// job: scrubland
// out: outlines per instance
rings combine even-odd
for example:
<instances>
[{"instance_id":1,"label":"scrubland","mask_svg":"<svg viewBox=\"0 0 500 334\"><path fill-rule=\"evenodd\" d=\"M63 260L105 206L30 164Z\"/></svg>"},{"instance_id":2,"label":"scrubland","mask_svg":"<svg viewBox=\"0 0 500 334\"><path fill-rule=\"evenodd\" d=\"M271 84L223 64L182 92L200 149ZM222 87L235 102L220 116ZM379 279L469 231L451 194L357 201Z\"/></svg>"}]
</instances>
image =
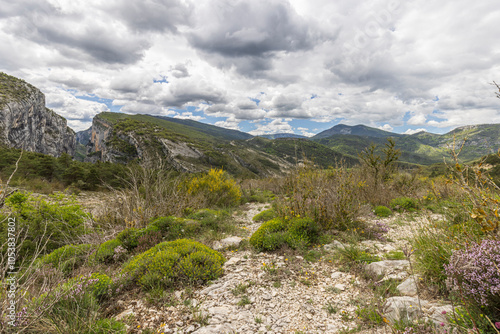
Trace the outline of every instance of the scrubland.
<instances>
[{"instance_id":1,"label":"scrubland","mask_svg":"<svg viewBox=\"0 0 500 334\"><path fill-rule=\"evenodd\" d=\"M0 257L4 287L0 292L2 307L1 331L21 333L160 333L162 328L146 328L131 316L117 320L116 301L132 296L153 306L175 307L175 292L183 290L191 301L192 291L206 287L225 275L224 262L240 251L248 257L270 254L286 258L303 258L305 263L325 263L368 282L363 288L369 298L355 304L355 311L349 313L330 303L325 303L323 312L353 324L339 331L360 332L382 327L395 333L498 333L500 325L500 239L498 234L500 190L489 174L493 169L479 162L469 165L460 163L459 149L452 151L445 173L430 178L419 168L401 168L398 164L398 151L390 140L380 156L369 148L360 154L360 166L345 166L342 161L328 169L320 169L307 161L285 176L263 179L235 179L219 168L196 174L180 174L171 172L159 163L157 167L145 169L138 165L120 169L119 183L100 187L98 192L85 194L98 199L98 204L89 208L75 187L69 189L59 182L50 190L50 182L44 183L44 194L25 190L26 181L11 185L4 176L1 192ZM385 298L397 295L396 285L401 282L368 276L364 271L365 265L383 260L409 260L412 275L420 277L418 296L443 300L453 305L453 311L446 314L446 324L436 326L422 318L392 322L385 317L383 307ZM427 217L428 224L403 226L409 233L394 241L397 247L382 257L362 246L364 242L387 242L394 238L382 218L390 218L402 225L420 217ZM8 271L17 271L15 327L8 323ZM254 217L254 232L235 221L248 208L248 203L263 203L269 207ZM195 330L209 324L208 316L190 302L185 302L183 306ZM290 272L265 263L262 269L275 289L281 288ZM241 309L252 302L245 293L253 285L242 283L234 291ZM239 245L214 249L213 245L229 236L240 236ZM8 248L14 248L16 256L15 270L9 269ZM325 251L325 246L337 242L345 246L332 252ZM9 237L9 222L15 221L15 242ZM300 285L308 286L306 274L296 278ZM301 272L300 264L295 263L292 271Z\"/></svg>"}]
</instances>

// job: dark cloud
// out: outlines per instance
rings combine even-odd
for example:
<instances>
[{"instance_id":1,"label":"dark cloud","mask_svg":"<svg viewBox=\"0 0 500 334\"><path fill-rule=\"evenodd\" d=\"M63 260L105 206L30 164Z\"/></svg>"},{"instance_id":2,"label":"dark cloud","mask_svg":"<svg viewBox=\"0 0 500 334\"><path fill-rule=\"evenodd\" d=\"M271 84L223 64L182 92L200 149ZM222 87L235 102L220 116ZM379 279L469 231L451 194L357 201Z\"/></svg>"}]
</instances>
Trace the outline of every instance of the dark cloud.
<instances>
[{"instance_id":1,"label":"dark cloud","mask_svg":"<svg viewBox=\"0 0 500 334\"><path fill-rule=\"evenodd\" d=\"M208 6L198 11L198 15L212 18L208 22L204 20L187 35L190 44L204 54L208 56L208 60L221 68L229 68L234 67L241 74L255 77L272 68L272 59L275 52L293 52L301 50L310 50L327 36L314 24L307 21L298 15L288 1L275 0L269 1L258 0L252 1L238 1L214 1Z\"/></svg>"},{"instance_id":2,"label":"dark cloud","mask_svg":"<svg viewBox=\"0 0 500 334\"><path fill-rule=\"evenodd\" d=\"M227 1L223 3L213 2L211 7L213 18L210 22L204 22L199 29L189 35L189 40L194 47L209 52L231 57L254 56L262 56L269 52L276 51L292 51L312 48L317 41L318 36L313 36L317 33L295 12L288 2L275 0L271 1L255 0L257 1Z\"/></svg>"},{"instance_id":3,"label":"dark cloud","mask_svg":"<svg viewBox=\"0 0 500 334\"><path fill-rule=\"evenodd\" d=\"M189 76L189 72L185 64L177 64L171 68L171 74L176 78L182 78L187 77Z\"/></svg>"},{"instance_id":4,"label":"dark cloud","mask_svg":"<svg viewBox=\"0 0 500 334\"><path fill-rule=\"evenodd\" d=\"M11 6L3 10L0 15L11 20L10 33L20 38L26 39L49 48L54 48L66 57L86 61L94 59L101 62L111 64L132 64L142 59L144 51L149 48L150 44L146 36L137 35L118 25L113 25L103 21L103 13L96 11L96 16L86 15L76 12L63 12L58 8L46 2L28 1L22 1L21 5ZM112 22L112 17L107 18Z\"/></svg>"},{"instance_id":5,"label":"dark cloud","mask_svg":"<svg viewBox=\"0 0 500 334\"><path fill-rule=\"evenodd\" d=\"M176 0L143 0L139 1L117 0L107 4L104 6L114 13L121 19L134 31L150 31L165 32L163 31L177 32L177 26L187 24L191 13L193 9L191 4Z\"/></svg>"}]
</instances>

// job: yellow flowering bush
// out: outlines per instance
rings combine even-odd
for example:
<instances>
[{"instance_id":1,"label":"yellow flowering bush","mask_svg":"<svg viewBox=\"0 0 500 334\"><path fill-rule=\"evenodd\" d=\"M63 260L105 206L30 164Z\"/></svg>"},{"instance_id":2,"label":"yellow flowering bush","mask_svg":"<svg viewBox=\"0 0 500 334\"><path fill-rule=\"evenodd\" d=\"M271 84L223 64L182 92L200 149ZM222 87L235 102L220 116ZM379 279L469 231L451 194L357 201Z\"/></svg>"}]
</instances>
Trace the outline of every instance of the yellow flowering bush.
<instances>
[{"instance_id":1,"label":"yellow flowering bush","mask_svg":"<svg viewBox=\"0 0 500 334\"><path fill-rule=\"evenodd\" d=\"M205 202L205 206L233 206L238 204L242 195L241 189L234 180L230 178L228 174L221 169L211 169L208 173L200 176L196 176L186 183L186 190L189 195L202 198Z\"/></svg>"},{"instance_id":2,"label":"yellow flowering bush","mask_svg":"<svg viewBox=\"0 0 500 334\"><path fill-rule=\"evenodd\" d=\"M198 242L187 239L180 239L169 242L163 242L153 247L147 251L133 258L126 264L122 270L122 275L146 288L157 286L169 287L182 282L186 282L195 283L201 281L206 281L216 279L221 275L223 271L222 267L226 259L218 252Z\"/></svg>"}]
</instances>

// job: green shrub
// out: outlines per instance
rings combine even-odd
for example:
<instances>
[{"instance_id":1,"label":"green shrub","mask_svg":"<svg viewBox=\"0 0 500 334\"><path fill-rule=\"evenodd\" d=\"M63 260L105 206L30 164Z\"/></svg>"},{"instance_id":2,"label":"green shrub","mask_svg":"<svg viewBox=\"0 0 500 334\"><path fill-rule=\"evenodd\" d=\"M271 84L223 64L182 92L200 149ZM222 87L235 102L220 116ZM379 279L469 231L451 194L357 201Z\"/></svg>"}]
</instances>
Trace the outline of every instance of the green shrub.
<instances>
[{"instance_id":1,"label":"green shrub","mask_svg":"<svg viewBox=\"0 0 500 334\"><path fill-rule=\"evenodd\" d=\"M202 229L205 228L211 229L215 231L219 231L224 222L226 221L229 216L228 212L224 210L219 210L217 211L209 209L202 209L191 215L187 218L198 220Z\"/></svg>"},{"instance_id":2,"label":"green shrub","mask_svg":"<svg viewBox=\"0 0 500 334\"><path fill-rule=\"evenodd\" d=\"M262 241L262 249L265 250L270 251L275 250L280 248L286 243L285 238L285 233L281 232L271 232L266 235Z\"/></svg>"},{"instance_id":3,"label":"green shrub","mask_svg":"<svg viewBox=\"0 0 500 334\"><path fill-rule=\"evenodd\" d=\"M194 283L200 281L206 281L218 278L223 272L222 266L225 260L221 254L198 242L186 239L182 239L170 242L163 242L155 246L149 250L131 259L124 267L121 274L126 278L139 284L145 288L151 288L160 285L165 287L169 287L184 282Z\"/></svg>"},{"instance_id":4,"label":"green shrub","mask_svg":"<svg viewBox=\"0 0 500 334\"><path fill-rule=\"evenodd\" d=\"M284 241L284 234L286 231L286 225L283 220L279 218L276 218L262 224L254 233L250 238L249 241L252 246L258 250L273 250L281 247L282 243L277 244L281 238L276 235L281 233Z\"/></svg>"},{"instance_id":5,"label":"green shrub","mask_svg":"<svg viewBox=\"0 0 500 334\"><path fill-rule=\"evenodd\" d=\"M255 216L253 217L253 221L258 222L263 222L268 221L276 217L277 215L273 208L266 210L261 212Z\"/></svg>"},{"instance_id":6,"label":"green shrub","mask_svg":"<svg viewBox=\"0 0 500 334\"><path fill-rule=\"evenodd\" d=\"M307 217L303 218L296 217L291 220L288 225L287 232L287 238L304 240L307 245L317 242L320 232L320 228L318 224L312 219Z\"/></svg>"},{"instance_id":7,"label":"green shrub","mask_svg":"<svg viewBox=\"0 0 500 334\"><path fill-rule=\"evenodd\" d=\"M381 217L389 217L392 213L392 211L388 208L384 206L376 206L374 210L375 215Z\"/></svg>"},{"instance_id":8,"label":"green shrub","mask_svg":"<svg viewBox=\"0 0 500 334\"><path fill-rule=\"evenodd\" d=\"M94 246L90 244L83 244L79 245L67 245L59 248L37 260L37 263L43 265L47 265L49 264L56 268L60 270L67 275L73 270L77 268L85 262L87 256L94 248Z\"/></svg>"},{"instance_id":9,"label":"green shrub","mask_svg":"<svg viewBox=\"0 0 500 334\"><path fill-rule=\"evenodd\" d=\"M467 244L474 242L480 242L482 233L481 235L480 227L474 222L468 222L461 224L452 224L442 221L437 221L431 226L425 226L417 230L413 235L410 241L415 251L415 265L428 281L438 285L443 291L446 291L444 284L447 277L444 271L444 266L449 264L449 260L454 251L462 248Z\"/></svg>"},{"instance_id":10,"label":"green shrub","mask_svg":"<svg viewBox=\"0 0 500 334\"><path fill-rule=\"evenodd\" d=\"M417 200L407 197L401 197L391 200L390 205L393 210L398 211L414 211L418 209L418 205Z\"/></svg>"},{"instance_id":11,"label":"green shrub","mask_svg":"<svg viewBox=\"0 0 500 334\"><path fill-rule=\"evenodd\" d=\"M28 313L42 325L49 323L54 327L52 332L67 333L80 333L93 327L97 321L100 307L98 301L107 294L111 280L107 275L96 273L89 275L75 277L32 300L28 306Z\"/></svg>"},{"instance_id":12,"label":"green shrub","mask_svg":"<svg viewBox=\"0 0 500 334\"><path fill-rule=\"evenodd\" d=\"M344 249L338 248L337 250L340 254L342 262L346 263L363 264L367 264L380 261L379 257L366 252L362 250L356 245L348 244Z\"/></svg>"},{"instance_id":13,"label":"green shrub","mask_svg":"<svg viewBox=\"0 0 500 334\"><path fill-rule=\"evenodd\" d=\"M89 286L92 290L93 295L99 300L105 297L108 293L110 289L110 286L112 282L110 278L106 274L96 273L92 273L90 276L90 280L92 281Z\"/></svg>"},{"instance_id":14,"label":"green shrub","mask_svg":"<svg viewBox=\"0 0 500 334\"><path fill-rule=\"evenodd\" d=\"M28 258L33 255L38 247L45 245L44 254L49 253L67 244L76 243L79 239L86 231L84 222L88 215L83 210L74 197L67 197L62 194L51 195L49 200L35 196L29 193L17 192L5 199L5 204L12 212L12 216L16 219L17 225L17 229L26 231L21 246L18 256L21 258ZM7 235L7 221L3 221L0 226L0 244L3 244Z\"/></svg>"},{"instance_id":15,"label":"green shrub","mask_svg":"<svg viewBox=\"0 0 500 334\"><path fill-rule=\"evenodd\" d=\"M112 239L112 240L107 241L102 244L97 248L96 252L93 253L90 258L90 261L97 263L103 263L105 264L114 262L115 248L119 247L117 246L122 246L122 242L120 240L116 239Z\"/></svg>"},{"instance_id":16,"label":"green shrub","mask_svg":"<svg viewBox=\"0 0 500 334\"><path fill-rule=\"evenodd\" d=\"M189 215L188 218L198 220L206 220L204 219L210 220L218 218L219 215L223 215L223 212L226 212L222 210L219 211L211 209L201 209Z\"/></svg>"},{"instance_id":17,"label":"green shrub","mask_svg":"<svg viewBox=\"0 0 500 334\"><path fill-rule=\"evenodd\" d=\"M406 257L403 252L399 251L394 251L394 250L385 254L385 258L388 260L402 260L406 259Z\"/></svg>"},{"instance_id":18,"label":"green shrub","mask_svg":"<svg viewBox=\"0 0 500 334\"><path fill-rule=\"evenodd\" d=\"M126 327L124 323L115 320L115 319L110 318L108 319L100 319L87 330L82 333L86 334L126 334Z\"/></svg>"},{"instance_id":19,"label":"green shrub","mask_svg":"<svg viewBox=\"0 0 500 334\"><path fill-rule=\"evenodd\" d=\"M317 242L319 237L320 227L315 221L309 218L300 218L296 217L289 221L285 221L279 218L275 218L267 222L262 224L260 228L252 235L249 241L252 246L258 250L266 250L271 251L280 248L285 244L294 249L306 247L313 243Z\"/></svg>"},{"instance_id":20,"label":"green shrub","mask_svg":"<svg viewBox=\"0 0 500 334\"><path fill-rule=\"evenodd\" d=\"M124 247L129 251L131 251L135 249L138 245L140 234L138 229L131 227L133 228L128 228L124 230L118 234L116 239L120 241L121 242L123 247Z\"/></svg>"}]
</instances>

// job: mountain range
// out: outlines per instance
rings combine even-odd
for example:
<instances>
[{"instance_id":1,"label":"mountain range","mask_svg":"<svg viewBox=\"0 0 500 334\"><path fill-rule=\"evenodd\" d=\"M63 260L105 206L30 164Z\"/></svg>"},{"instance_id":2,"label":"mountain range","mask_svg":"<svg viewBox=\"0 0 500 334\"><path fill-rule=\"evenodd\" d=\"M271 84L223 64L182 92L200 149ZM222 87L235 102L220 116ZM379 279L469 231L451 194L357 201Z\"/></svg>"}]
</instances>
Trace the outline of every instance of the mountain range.
<instances>
[{"instance_id":1,"label":"mountain range","mask_svg":"<svg viewBox=\"0 0 500 334\"><path fill-rule=\"evenodd\" d=\"M67 127L65 119L45 107L45 98L39 90L22 80L0 73L0 143L13 147L23 147L27 150L58 156L64 153L72 155L77 159L91 162L104 161L125 163L139 159L148 163L155 163L159 161L177 170L194 172L213 167L222 167L234 174L253 176L258 175L271 175L285 172L296 164L307 159L322 167L333 166L341 160L351 165L358 163L358 154L372 144L376 144L380 152L388 138L393 138L401 153L400 162L412 165L429 165L443 161L443 157L449 156L449 148L454 145L459 147L466 138L460 157L466 161L472 161L497 151L500 146L500 124L477 125L461 127L442 135L422 132L411 135L398 134L362 125L351 126L340 124L309 138L293 134L278 134L254 136L244 132L219 127L190 120L148 115L135 115L107 112L96 115L90 129L76 133Z\"/></svg>"}]
</instances>

